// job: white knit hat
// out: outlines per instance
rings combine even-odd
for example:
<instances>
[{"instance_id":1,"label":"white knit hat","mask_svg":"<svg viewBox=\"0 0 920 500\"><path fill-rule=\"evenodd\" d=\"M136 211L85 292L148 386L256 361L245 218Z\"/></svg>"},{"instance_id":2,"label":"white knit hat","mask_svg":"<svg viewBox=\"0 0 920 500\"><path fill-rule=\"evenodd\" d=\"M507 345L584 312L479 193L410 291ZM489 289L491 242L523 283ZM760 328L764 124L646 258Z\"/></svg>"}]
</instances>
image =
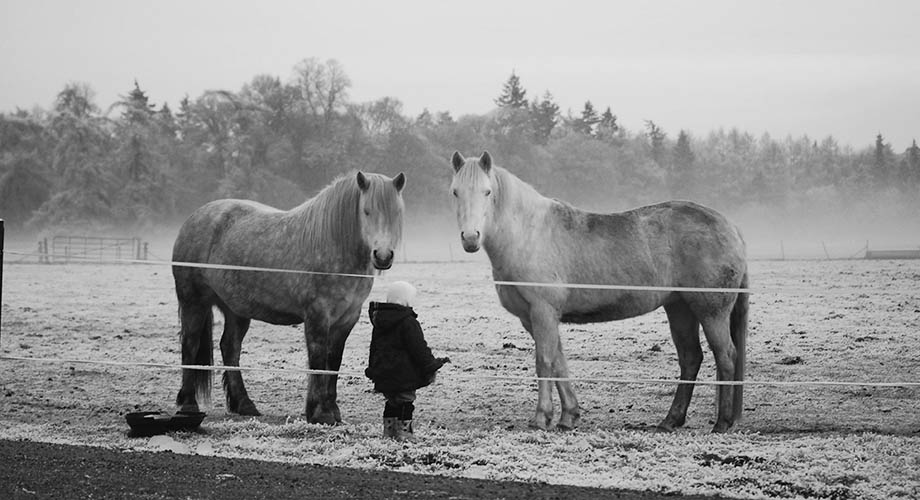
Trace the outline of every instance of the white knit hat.
<instances>
[{"instance_id":1,"label":"white knit hat","mask_svg":"<svg viewBox=\"0 0 920 500\"><path fill-rule=\"evenodd\" d=\"M390 284L387 293L387 302L399 304L405 306L410 307L414 301L417 291L411 284L403 281L398 281Z\"/></svg>"}]
</instances>

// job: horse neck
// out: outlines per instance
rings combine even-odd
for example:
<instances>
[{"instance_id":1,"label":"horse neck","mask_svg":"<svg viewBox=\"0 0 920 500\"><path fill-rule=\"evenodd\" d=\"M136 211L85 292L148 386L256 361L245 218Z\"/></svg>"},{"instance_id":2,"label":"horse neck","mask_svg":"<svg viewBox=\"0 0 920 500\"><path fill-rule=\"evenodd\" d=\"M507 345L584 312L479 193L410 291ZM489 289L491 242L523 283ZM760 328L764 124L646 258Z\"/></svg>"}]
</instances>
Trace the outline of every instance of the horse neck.
<instances>
[{"instance_id":1,"label":"horse neck","mask_svg":"<svg viewBox=\"0 0 920 500\"><path fill-rule=\"evenodd\" d=\"M538 227L553 201L543 196L527 183L500 167L493 167L495 183L493 190L496 197L492 212L488 235L483 242L483 247L491 259L516 259L517 249L529 245L522 229Z\"/></svg>"},{"instance_id":2,"label":"horse neck","mask_svg":"<svg viewBox=\"0 0 920 500\"><path fill-rule=\"evenodd\" d=\"M361 236L360 224L357 215L358 192L349 190L350 186L347 179L342 179L323 189L313 198L292 210L290 214L295 224L301 228L300 244L304 259L308 262L324 261L330 266L334 266L336 271L359 271L370 268L370 251Z\"/></svg>"}]
</instances>

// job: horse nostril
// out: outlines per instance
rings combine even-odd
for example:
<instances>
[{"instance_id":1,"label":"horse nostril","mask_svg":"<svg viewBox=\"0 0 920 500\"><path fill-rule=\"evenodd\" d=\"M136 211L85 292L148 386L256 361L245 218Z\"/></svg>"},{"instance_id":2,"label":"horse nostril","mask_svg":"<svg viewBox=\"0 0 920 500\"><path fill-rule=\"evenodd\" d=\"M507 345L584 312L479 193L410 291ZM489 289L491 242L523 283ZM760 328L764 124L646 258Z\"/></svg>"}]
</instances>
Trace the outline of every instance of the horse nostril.
<instances>
[{"instance_id":1,"label":"horse nostril","mask_svg":"<svg viewBox=\"0 0 920 500\"><path fill-rule=\"evenodd\" d=\"M378 262L386 262L391 261L394 255L394 252L385 250L382 251L378 250L373 250L372 254L374 259Z\"/></svg>"}]
</instances>

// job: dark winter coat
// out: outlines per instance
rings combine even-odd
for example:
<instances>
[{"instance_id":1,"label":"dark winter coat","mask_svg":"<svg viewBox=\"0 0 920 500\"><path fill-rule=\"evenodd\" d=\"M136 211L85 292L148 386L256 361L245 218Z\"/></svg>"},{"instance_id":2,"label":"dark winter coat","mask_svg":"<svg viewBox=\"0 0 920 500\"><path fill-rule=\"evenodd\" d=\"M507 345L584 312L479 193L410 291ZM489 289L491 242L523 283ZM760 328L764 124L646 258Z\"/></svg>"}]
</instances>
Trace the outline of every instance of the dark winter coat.
<instances>
[{"instance_id":1,"label":"dark winter coat","mask_svg":"<svg viewBox=\"0 0 920 500\"><path fill-rule=\"evenodd\" d=\"M445 362L434 357L424 338L422 330L417 320L417 315L412 308L393 303L370 302L369 315L373 327L368 366L364 374L374 381L376 392L391 393L410 391L429 385L433 380L435 373Z\"/></svg>"}]
</instances>

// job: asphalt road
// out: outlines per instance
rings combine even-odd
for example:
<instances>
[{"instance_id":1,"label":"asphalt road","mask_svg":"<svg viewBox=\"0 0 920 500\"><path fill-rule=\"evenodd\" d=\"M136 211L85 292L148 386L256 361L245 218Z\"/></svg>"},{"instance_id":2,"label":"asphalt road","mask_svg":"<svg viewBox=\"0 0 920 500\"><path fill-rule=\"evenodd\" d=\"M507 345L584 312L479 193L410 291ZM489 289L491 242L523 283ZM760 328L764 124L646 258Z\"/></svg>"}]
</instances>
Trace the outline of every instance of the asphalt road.
<instances>
[{"instance_id":1,"label":"asphalt road","mask_svg":"<svg viewBox=\"0 0 920 500\"><path fill-rule=\"evenodd\" d=\"M277 463L254 460L143 452L124 452L100 448L30 442L0 440L0 498L12 500L25 499L259 499L315 498L328 499L394 499L414 498L437 499L618 499L631 500L674 499L674 495L662 496L655 493L516 482L504 482L391 472ZM707 499L716 498L695 496L682 498Z\"/></svg>"}]
</instances>

